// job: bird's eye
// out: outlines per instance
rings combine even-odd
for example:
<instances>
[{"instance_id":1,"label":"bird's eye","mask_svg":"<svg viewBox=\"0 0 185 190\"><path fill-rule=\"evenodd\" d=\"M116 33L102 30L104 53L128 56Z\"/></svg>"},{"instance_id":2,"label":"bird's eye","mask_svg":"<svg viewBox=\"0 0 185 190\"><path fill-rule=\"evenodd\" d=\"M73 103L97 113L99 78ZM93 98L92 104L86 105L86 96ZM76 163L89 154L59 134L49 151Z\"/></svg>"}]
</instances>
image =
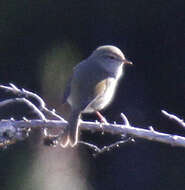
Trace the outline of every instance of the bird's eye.
<instances>
[{"instance_id":1,"label":"bird's eye","mask_svg":"<svg viewBox=\"0 0 185 190\"><path fill-rule=\"evenodd\" d=\"M110 55L109 57L108 55L109 59L115 59L115 57Z\"/></svg>"}]
</instances>

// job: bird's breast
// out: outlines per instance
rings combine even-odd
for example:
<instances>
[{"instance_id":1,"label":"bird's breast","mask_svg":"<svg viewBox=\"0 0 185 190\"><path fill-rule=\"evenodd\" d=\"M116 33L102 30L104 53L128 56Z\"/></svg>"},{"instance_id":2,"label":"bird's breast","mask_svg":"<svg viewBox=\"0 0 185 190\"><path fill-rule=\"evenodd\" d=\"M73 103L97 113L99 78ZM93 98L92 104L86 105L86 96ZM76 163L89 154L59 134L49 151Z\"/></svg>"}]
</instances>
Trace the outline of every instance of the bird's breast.
<instances>
[{"instance_id":1,"label":"bird's breast","mask_svg":"<svg viewBox=\"0 0 185 190\"><path fill-rule=\"evenodd\" d=\"M103 109L104 108L109 104L110 104L113 98L116 88L117 84L117 80L114 78L108 78L106 81L107 85L106 83L106 87L104 93L100 96L98 100L99 106L99 110Z\"/></svg>"},{"instance_id":2,"label":"bird's breast","mask_svg":"<svg viewBox=\"0 0 185 190\"><path fill-rule=\"evenodd\" d=\"M106 79L97 85L96 89L97 95L95 99L88 105L84 111L85 112L93 112L97 110L101 110L111 103L112 100L116 89L117 84L117 80L115 78L109 77L111 78Z\"/></svg>"}]
</instances>

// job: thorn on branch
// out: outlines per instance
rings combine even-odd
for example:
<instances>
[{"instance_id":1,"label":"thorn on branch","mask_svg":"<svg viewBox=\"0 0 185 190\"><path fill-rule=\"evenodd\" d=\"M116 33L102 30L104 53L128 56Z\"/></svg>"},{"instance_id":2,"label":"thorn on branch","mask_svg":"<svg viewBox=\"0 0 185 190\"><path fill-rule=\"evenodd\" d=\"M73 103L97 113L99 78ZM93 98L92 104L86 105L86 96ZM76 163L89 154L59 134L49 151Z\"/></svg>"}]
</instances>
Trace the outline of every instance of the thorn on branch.
<instances>
[{"instance_id":1,"label":"thorn on branch","mask_svg":"<svg viewBox=\"0 0 185 190\"><path fill-rule=\"evenodd\" d=\"M16 91L19 92L20 91L13 83L9 83L12 88Z\"/></svg>"},{"instance_id":2,"label":"thorn on branch","mask_svg":"<svg viewBox=\"0 0 185 190\"><path fill-rule=\"evenodd\" d=\"M129 126L130 126L130 124L126 116L122 113L120 114L122 115L120 115L124 123L124 125Z\"/></svg>"},{"instance_id":3,"label":"thorn on branch","mask_svg":"<svg viewBox=\"0 0 185 190\"><path fill-rule=\"evenodd\" d=\"M10 86L6 86L0 85L0 88L11 92L22 97L9 99L0 102L0 107L5 106L8 104L16 102L22 102L26 104L38 115L39 119L28 120L27 118L23 117L23 120L16 121L12 118L9 120L0 120L0 147L6 147L6 146L14 143L19 140L22 140L29 136L31 129L44 129L43 133L45 141L49 142L55 146L59 143L62 137L62 132L67 128L67 122L59 115L54 110L49 110L46 105L43 99L35 93L22 89L21 90L13 84L10 83ZM131 126L126 116L122 112L121 117L124 123L125 124L116 124L114 121L114 124L108 123L90 122L80 121L80 129L83 130L97 131L104 132L117 135L120 135L124 138L129 136L127 135L133 136L107 146L100 148L93 144L81 141L79 143L83 144L89 147L95 151L96 155L120 146L122 144L128 141L132 142L135 140L131 137L140 138L153 141L169 144L173 146L185 147L185 137L163 133L156 131L151 127L147 130L139 127L135 127ZM166 117L175 121L185 128L185 124L183 120L174 115L162 110L162 112ZM55 135L48 134L47 129L52 128L59 129L59 134ZM35 98L39 104L39 106L35 105L29 98ZM46 115L49 115L55 118L57 120L51 120L47 119Z\"/></svg>"},{"instance_id":4,"label":"thorn on branch","mask_svg":"<svg viewBox=\"0 0 185 190\"><path fill-rule=\"evenodd\" d=\"M155 131L153 127L151 126L149 126L149 130L153 132Z\"/></svg>"}]
</instances>

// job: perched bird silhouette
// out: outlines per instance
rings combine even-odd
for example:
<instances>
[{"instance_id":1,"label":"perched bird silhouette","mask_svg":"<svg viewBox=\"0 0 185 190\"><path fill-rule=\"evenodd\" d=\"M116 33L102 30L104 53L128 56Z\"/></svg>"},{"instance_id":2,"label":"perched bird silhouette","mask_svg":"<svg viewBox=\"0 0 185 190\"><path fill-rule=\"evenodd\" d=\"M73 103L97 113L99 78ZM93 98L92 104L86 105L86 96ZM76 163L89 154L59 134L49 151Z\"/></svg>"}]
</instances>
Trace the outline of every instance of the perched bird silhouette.
<instances>
[{"instance_id":1,"label":"perched bird silhouette","mask_svg":"<svg viewBox=\"0 0 185 190\"><path fill-rule=\"evenodd\" d=\"M65 147L69 144L73 147L77 144L78 140L78 136L79 125L81 113L96 113L103 119L99 111L106 107L106 106L110 104L116 89L119 80L122 74L124 64L132 64L132 62L128 61L120 49L114 46L110 45L105 45L97 48L88 58L84 60L74 67L72 75L66 87L63 98L63 103L68 103L71 108L68 124L69 124L63 136L61 143L61 145Z\"/></svg>"}]
</instances>

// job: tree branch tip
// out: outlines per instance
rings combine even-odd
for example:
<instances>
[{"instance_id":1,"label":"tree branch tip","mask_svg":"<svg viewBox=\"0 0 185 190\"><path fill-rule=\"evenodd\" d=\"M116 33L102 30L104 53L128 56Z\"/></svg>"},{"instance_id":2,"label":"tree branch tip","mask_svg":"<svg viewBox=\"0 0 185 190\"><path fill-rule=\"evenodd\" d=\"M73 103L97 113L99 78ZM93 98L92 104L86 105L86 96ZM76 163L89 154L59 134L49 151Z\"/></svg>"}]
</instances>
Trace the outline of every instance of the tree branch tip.
<instances>
[{"instance_id":1,"label":"tree branch tip","mask_svg":"<svg viewBox=\"0 0 185 190\"><path fill-rule=\"evenodd\" d=\"M4 85L0 85L0 88L5 88L5 86Z\"/></svg>"},{"instance_id":2,"label":"tree branch tip","mask_svg":"<svg viewBox=\"0 0 185 190\"><path fill-rule=\"evenodd\" d=\"M5 89L5 91L12 91L12 88L4 85L0 85L0 88Z\"/></svg>"},{"instance_id":3,"label":"tree branch tip","mask_svg":"<svg viewBox=\"0 0 185 190\"><path fill-rule=\"evenodd\" d=\"M128 120L125 114L121 113L120 115L122 119L123 120L125 125L128 126L130 125Z\"/></svg>"},{"instance_id":4,"label":"tree branch tip","mask_svg":"<svg viewBox=\"0 0 185 190\"><path fill-rule=\"evenodd\" d=\"M16 88L14 84L13 83L9 83L9 84L12 88Z\"/></svg>"},{"instance_id":5,"label":"tree branch tip","mask_svg":"<svg viewBox=\"0 0 185 190\"><path fill-rule=\"evenodd\" d=\"M166 114L167 114L167 111L163 110L161 110L161 113Z\"/></svg>"},{"instance_id":6,"label":"tree branch tip","mask_svg":"<svg viewBox=\"0 0 185 190\"><path fill-rule=\"evenodd\" d=\"M164 115L170 119L175 121L181 126L185 129L185 123L183 119L181 119L177 116L173 114L166 112L168 111L162 110L161 111Z\"/></svg>"},{"instance_id":7,"label":"tree branch tip","mask_svg":"<svg viewBox=\"0 0 185 190\"><path fill-rule=\"evenodd\" d=\"M20 91L18 87L12 83L9 83L9 84L14 90L19 91Z\"/></svg>"}]
</instances>

